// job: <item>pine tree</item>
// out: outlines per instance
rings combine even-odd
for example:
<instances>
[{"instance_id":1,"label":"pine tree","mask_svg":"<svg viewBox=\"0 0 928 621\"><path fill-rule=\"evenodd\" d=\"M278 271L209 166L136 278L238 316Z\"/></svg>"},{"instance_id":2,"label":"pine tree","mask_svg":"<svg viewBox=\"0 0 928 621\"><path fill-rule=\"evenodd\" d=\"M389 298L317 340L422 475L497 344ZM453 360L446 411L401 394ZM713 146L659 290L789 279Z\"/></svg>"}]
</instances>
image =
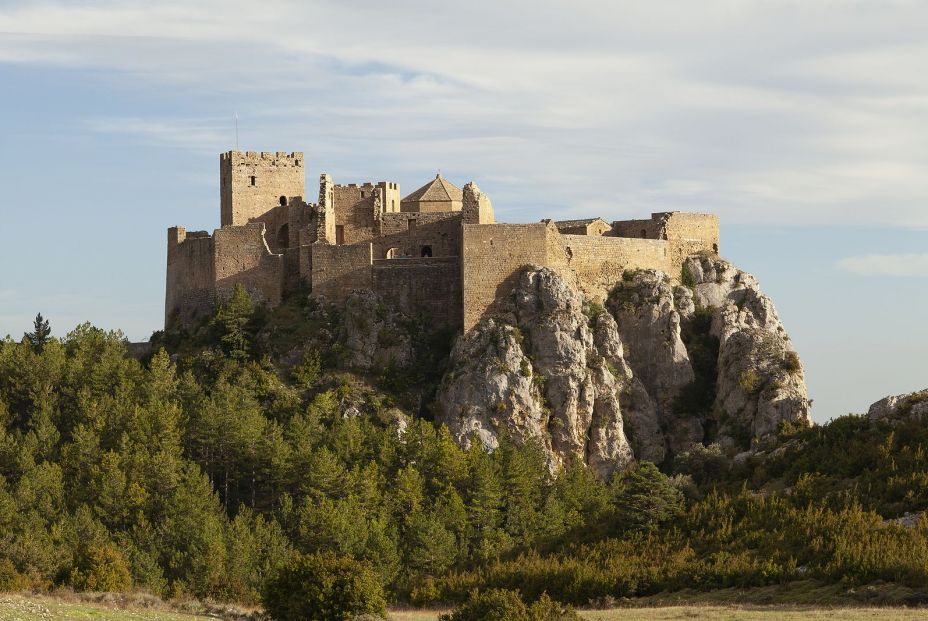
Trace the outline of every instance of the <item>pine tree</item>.
<instances>
[{"instance_id":1,"label":"pine tree","mask_svg":"<svg viewBox=\"0 0 928 621\"><path fill-rule=\"evenodd\" d=\"M25 338L29 340L33 348L37 352L41 352L50 339L51 333L49 321L43 318L42 314L38 313L34 321L34 331L30 333L25 333Z\"/></svg>"},{"instance_id":2,"label":"pine tree","mask_svg":"<svg viewBox=\"0 0 928 621\"><path fill-rule=\"evenodd\" d=\"M241 283L235 285L231 295L227 301L218 308L215 317L215 322L220 332L220 340L226 351L231 357L241 360L248 358L250 338L247 328L254 314L254 306L251 298Z\"/></svg>"}]
</instances>

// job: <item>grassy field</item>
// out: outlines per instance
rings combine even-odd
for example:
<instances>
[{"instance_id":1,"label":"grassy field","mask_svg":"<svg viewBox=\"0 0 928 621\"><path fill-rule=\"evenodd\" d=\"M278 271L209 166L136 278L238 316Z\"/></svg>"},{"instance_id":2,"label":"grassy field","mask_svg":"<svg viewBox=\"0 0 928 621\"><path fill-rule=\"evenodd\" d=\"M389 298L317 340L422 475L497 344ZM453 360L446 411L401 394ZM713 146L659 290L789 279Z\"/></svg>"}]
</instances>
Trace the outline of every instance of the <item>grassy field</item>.
<instances>
[{"instance_id":1,"label":"grassy field","mask_svg":"<svg viewBox=\"0 0 928 621\"><path fill-rule=\"evenodd\" d=\"M773 621L825 620L842 621L891 620L905 621L928 620L928 609L884 608L863 607L853 608L761 606L708 605L620 608L609 610L581 611L581 616L588 621L672 621L676 620L697 621ZM136 600L132 603L113 601L101 603L44 596L5 594L0 596L0 621L214 621L218 618L233 618L213 613L208 615L171 610L153 600ZM388 618L392 621L437 621L440 611L419 611L393 611Z\"/></svg>"},{"instance_id":2,"label":"grassy field","mask_svg":"<svg viewBox=\"0 0 928 621\"><path fill-rule=\"evenodd\" d=\"M0 595L0 621L82 621L86 620L101 621L189 621L198 620L207 621L208 617L155 609L121 609L94 603L61 601L53 598L33 596L27 598L19 595Z\"/></svg>"},{"instance_id":3,"label":"grassy field","mask_svg":"<svg viewBox=\"0 0 928 621\"><path fill-rule=\"evenodd\" d=\"M674 606L657 608L627 608L604 611L581 611L581 615L585 620L594 621L673 621L677 620L696 621L797 621L801 620L838 621L892 620L905 621L928 620L928 610L903 609L899 608L866 608L820 609L768 607L746 608L715 606ZM393 613L390 618L394 621L434 621L439 617L437 612L412 611Z\"/></svg>"}]
</instances>

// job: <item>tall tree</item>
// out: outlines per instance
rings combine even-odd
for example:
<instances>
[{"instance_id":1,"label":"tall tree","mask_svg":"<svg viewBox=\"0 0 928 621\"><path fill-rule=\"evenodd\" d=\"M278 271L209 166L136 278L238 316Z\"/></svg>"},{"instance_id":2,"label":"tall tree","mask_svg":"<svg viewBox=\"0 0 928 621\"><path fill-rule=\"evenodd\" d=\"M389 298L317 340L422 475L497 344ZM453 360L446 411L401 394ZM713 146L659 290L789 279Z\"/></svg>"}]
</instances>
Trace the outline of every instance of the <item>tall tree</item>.
<instances>
[{"instance_id":1,"label":"tall tree","mask_svg":"<svg viewBox=\"0 0 928 621\"><path fill-rule=\"evenodd\" d=\"M44 319L41 313L38 313L34 320L34 331L23 334L29 341L36 352L41 352L44 347L48 342L51 336L50 324L48 320Z\"/></svg>"},{"instance_id":2,"label":"tall tree","mask_svg":"<svg viewBox=\"0 0 928 621\"><path fill-rule=\"evenodd\" d=\"M247 359L250 345L250 335L247 328L254 314L254 305L246 289L240 283L235 285L231 295L227 301L218 308L215 317L215 323L219 329L220 339L226 351L231 357L241 360Z\"/></svg>"}]
</instances>

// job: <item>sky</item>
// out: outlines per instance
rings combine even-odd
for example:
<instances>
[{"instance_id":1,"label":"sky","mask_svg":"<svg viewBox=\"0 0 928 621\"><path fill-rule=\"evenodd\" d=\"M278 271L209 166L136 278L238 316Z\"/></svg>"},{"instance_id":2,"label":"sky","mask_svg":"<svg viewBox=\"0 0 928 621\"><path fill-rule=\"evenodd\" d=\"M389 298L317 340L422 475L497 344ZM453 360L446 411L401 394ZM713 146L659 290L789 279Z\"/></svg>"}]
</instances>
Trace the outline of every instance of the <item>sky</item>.
<instances>
[{"instance_id":1,"label":"sky","mask_svg":"<svg viewBox=\"0 0 928 621\"><path fill-rule=\"evenodd\" d=\"M329 172L338 183L396 180L405 195L439 171L460 186L472 179L491 197L499 222L600 216L609 221L673 210L716 212L722 219L721 254L756 277L774 301L804 363L816 421L863 410L880 397L928 388L928 139L928 2L882 0L521 1L313 0L111 2L106 0L56 2L0 0L0 333L20 338L40 311L60 337L84 320L141 341L162 326L167 227L213 230L219 223L218 154L236 146L235 115L239 118L238 143L243 150L304 151L310 199L320 173Z\"/></svg>"}]
</instances>

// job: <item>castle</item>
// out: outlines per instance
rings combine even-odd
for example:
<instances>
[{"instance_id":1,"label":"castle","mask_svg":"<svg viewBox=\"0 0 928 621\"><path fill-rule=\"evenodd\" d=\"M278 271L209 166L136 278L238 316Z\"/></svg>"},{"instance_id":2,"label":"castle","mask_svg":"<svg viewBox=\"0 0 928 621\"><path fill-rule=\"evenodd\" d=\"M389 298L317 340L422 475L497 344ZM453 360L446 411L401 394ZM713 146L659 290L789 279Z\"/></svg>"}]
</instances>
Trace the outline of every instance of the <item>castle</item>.
<instances>
[{"instance_id":1,"label":"castle","mask_svg":"<svg viewBox=\"0 0 928 621\"><path fill-rule=\"evenodd\" d=\"M459 189L440 175L403 199L397 182L336 185L328 174L321 174L317 204L305 202L304 153L230 151L220 155L220 227L213 232L168 228L165 325L188 325L242 284L255 300L274 307L287 293L303 286L339 305L355 288L375 291L386 303L411 316L426 316L436 323L469 329L507 297L522 265L549 266L572 278L590 299L601 303L626 269L657 268L678 279L684 258L694 252L719 253L719 221L716 215L675 212L655 213L649 219L607 222L599 218L519 224L496 224L491 200L472 182Z\"/></svg>"}]
</instances>

